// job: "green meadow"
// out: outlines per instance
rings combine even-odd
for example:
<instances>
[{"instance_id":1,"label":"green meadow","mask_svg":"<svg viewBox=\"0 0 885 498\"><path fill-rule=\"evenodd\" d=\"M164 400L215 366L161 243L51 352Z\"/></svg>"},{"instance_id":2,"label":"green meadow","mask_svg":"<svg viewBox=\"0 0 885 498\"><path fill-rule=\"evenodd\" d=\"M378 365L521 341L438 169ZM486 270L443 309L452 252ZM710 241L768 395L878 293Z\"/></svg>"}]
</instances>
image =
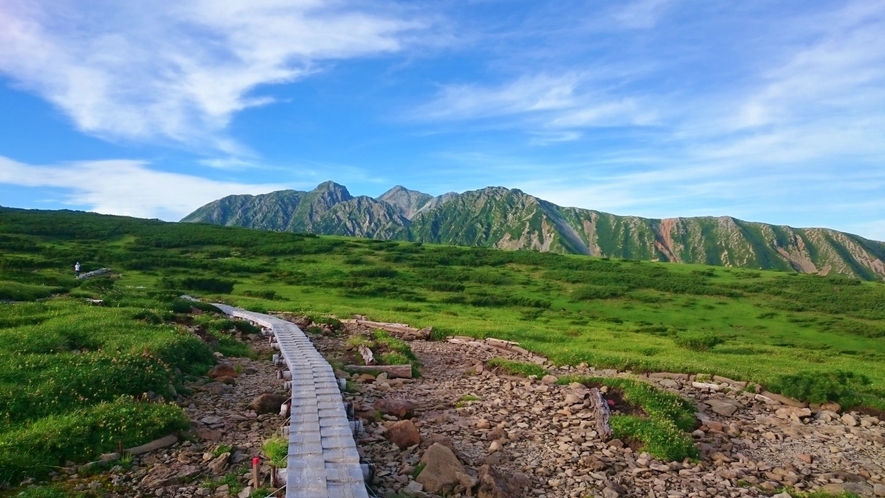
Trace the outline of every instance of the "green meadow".
<instances>
[{"instance_id":1,"label":"green meadow","mask_svg":"<svg viewBox=\"0 0 885 498\"><path fill-rule=\"evenodd\" d=\"M360 313L376 320L406 322L417 327L433 326L437 337L454 334L514 340L560 364L587 363L601 368L702 373L754 381L770 389L816 401L831 399L847 404L885 408L885 284L780 272L598 258L270 232L69 212L49 212L0 209L0 301L0 374L0 453L50 417L63 417L128 403L118 397L152 390L158 393L211 362L211 351L181 328L181 314L189 310L174 298L182 292L259 311L287 311L348 317ZM87 271L109 266L116 278L76 281L71 273L76 260ZM104 299L104 306L89 306L86 298ZM175 426L175 415L157 416ZM54 400L58 391L69 395Z\"/></svg>"}]
</instances>

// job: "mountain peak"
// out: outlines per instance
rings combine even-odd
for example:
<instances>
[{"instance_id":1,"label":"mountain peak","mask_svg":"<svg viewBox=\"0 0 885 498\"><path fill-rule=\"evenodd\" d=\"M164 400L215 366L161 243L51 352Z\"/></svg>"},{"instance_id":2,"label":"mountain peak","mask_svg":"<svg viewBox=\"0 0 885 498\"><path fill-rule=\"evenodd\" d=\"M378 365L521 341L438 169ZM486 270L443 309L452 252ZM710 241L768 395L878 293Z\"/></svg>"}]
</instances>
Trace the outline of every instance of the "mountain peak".
<instances>
[{"instance_id":1,"label":"mountain peak","mask_svg":"<svg viewBox=\"0 0 885 498\"><path fill-rule=\"evenodd\" d=\"M418 211L434 198L431 195L421 192L408 189L400 185L397 185L378 197L377 200L391 205L403 217L411 220Z\"/></svg>"},{"instance_id":2,"label":"mountain peak","mask_svg":"<svg viewBox=\"0 0 885 498\"><path fill-rule=\"evenodd\" d=\"M319 184L312 192L318 194L326 203L334 204L352 199L353 197L345 186L336 183L330 180Z\"/></svg>"}]
</instances>

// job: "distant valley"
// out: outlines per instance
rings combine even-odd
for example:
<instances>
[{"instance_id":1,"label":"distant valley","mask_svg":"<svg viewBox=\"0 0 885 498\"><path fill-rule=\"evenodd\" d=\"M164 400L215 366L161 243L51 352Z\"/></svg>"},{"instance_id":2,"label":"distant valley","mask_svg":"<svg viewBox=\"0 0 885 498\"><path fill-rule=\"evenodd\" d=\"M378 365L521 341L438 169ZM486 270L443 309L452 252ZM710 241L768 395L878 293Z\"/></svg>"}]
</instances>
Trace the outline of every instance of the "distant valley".
<instances>
[{"instance_id":1,"label":"distant valley","mask_svg":"<svg viewBox=\"0 0 885 498\"><path fill-rule=\"evenodd\" d=\"M299 232L518 250L532 250L558 253L762 269L773 269L825 275L836 274L870 280L885 280L885 243L825 228L795 228L741 220L726 216L658 219L616 215L592 210L559 206L515 189L497 187L435 196L397 186L378 197L352 196L344 186L329 181L310 191L284 190L261 195L232 195L209 203L184 218L181 222L196 222L288 232Z\"/></svg>"}]
</instances>

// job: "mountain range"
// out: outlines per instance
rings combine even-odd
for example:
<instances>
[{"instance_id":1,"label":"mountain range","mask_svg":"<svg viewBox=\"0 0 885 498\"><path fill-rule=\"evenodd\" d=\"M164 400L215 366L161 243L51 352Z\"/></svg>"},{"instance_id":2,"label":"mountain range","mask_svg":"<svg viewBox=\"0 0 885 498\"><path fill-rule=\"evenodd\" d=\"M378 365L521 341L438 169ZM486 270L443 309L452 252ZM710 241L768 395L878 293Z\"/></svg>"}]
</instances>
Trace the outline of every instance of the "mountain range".
<instances>
[{"instance_id":1,"label":"mountain range","mask_svg":"<svg viewBox=\"0 0 885 498\"><path fill-rule=\"evenodd\" d=\"M497 187L435 196L397 186L378 197L352 196L344 186L328 181L309 191L284 190L261 195L232 195L206 204L184 218L181 222L197 222L271 230L497 248L511 250L531 250L610 257L763 269L777 269L825 275L831 273L871 280L885 280L885 243L825 228L798 228L745 221L726 216L653 219L616 215L593 210L559 206L515 189Z\"/></svg>"}]
</instances>

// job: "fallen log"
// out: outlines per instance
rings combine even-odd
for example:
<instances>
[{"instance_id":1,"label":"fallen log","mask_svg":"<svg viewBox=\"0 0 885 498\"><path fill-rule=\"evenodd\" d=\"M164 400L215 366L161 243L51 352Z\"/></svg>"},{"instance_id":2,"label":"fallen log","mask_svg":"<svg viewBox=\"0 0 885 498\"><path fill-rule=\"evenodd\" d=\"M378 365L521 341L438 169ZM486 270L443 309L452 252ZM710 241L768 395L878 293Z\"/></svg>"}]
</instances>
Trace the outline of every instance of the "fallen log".
<instances>
[{"instance_id":1,"label":"fallen log","mask_svg":"<svg viewBox=\"0 0 885 498\"><path fill-rule=\"evenodd\" d=\"M344 366L345 370L356 372L386 372L390 378L412 378L412 366L407 364L405 365L372 365L368 366L350 365Z\"/></svg>"}]
</instances>

